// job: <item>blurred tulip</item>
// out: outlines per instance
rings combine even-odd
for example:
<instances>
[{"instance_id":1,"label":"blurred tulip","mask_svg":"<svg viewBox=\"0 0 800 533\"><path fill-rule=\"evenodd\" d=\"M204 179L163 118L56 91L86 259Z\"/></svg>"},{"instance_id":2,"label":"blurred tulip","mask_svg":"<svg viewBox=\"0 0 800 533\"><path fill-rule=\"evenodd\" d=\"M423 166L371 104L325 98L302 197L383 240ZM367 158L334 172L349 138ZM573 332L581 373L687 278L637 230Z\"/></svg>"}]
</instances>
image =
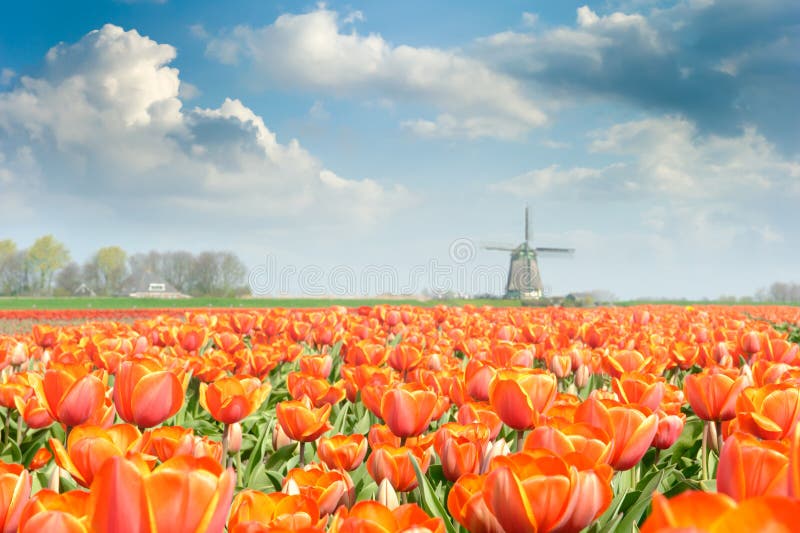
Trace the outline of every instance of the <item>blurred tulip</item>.
<instances>
[{"instance_id":1,"label":"blurred tulip","mask_svg":"<svg viewBox=\"0 0 800 533\"><path fill-rule=\"evenodd\" d=\"M249 416L263 404L270 392L271 386L269 382L262 383L259 379L245 376L219 378L211 384L200 383L200 404L209 412L214 419L225 424L231 424L241 421Z\"/></svg>"},{"instance_id":2,"label":"blurred tulip","mask_svg":"<svg viewBox=\"0 0 800 533\"><path fill-rule=\"evenodd\" d=\"M726 512L736 507L736 503L726 495L718 493L698 491L687 491L672 498L668 499L658 492L653 494L652 507L652 512L642 527L641 533L662 533L682 531L710 531L716 520Z\"/></svg>"},{"instance_id":3,"label":"blurred tulip","mask_svg":"<svg viewBox=\"0 0 800 533\"><path fill-rule=\"evenodd\" d=\"M30 496L32 482L30 474L19 464L10 464L0 461L0 532L5 533L13 533L17 531L24 508Z\"/></svg>"},{"instance_id":4,"label":"blurred tulip","mask_svg":"<svg viewBox=\"0 0 800 533\"><path fill-rule=\"evenodd\" d=\"M147 428L159 425L176 414L181 409L184 399L184 388L181 382L173 372L164 369L157 361L145 359L134 361L125 361L119 364L114 383L113 398L117 413L123 420L142 428Z\"/></svg>"},{"instance_id":5,"label":"blurred tulip","mask_svg":"<svg viewBox=\"0 0 800 533\"><path fill-rule=\"evenodd\" d=\"M111 457L97 473L91 487L90 508L92 512L92 527L95 533L131 533L143 531L177 533L203 531L209 533L222 533L233 495L235 475L232 469L224 470L218 462L206 457L199 458L179 456L162 463L151 472L141 460L131 460L120 457Z\"/></svg>"},{"instance_id":6,"label":"blurred tulip","mask_svg":"<svg viewBox=\"0 0 800 533\"><path fill-rule=\"evenodd\" d=\"M53 457L50 451L45 447L41 447L34 455L30 462L29 467L31 471L38 470L43 467L49 464L50 461Z\"/></svg>"},{"instance_id":7,"label":"blurred tulip","mask_svg":"<svg viewBox=\"0 0 800 533\"><path fill-rule=\"evenodd\" d=\"M48 489L38 491L25 508L21 517L19 528L20 533L58 532L73 533L90 533L89 520L89 504L90 493L83 491L75 490L59 494Z\"/></svg>"}]
</instances>

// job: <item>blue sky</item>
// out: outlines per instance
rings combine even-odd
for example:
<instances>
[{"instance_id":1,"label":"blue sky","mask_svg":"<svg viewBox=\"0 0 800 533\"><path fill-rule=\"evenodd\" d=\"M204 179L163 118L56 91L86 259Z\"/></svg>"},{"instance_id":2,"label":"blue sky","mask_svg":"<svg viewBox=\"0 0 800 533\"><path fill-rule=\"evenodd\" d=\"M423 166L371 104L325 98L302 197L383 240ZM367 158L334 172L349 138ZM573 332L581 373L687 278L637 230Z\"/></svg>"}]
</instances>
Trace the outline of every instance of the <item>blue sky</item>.
<instances>
[{"instance_id":1,"label":"blue sky","mask_svg":"<svg viewBox=\"0 0 800 533\"><path fill-rule=\"evenodd\" d=\"M41 234L55 233L81 262L100 246L117 243L129 251L227 249L237 252L254 271L254 280L275 293L279 276L290 293L365 293L377 271L387 290L458 289L469 293L499 288L506 265L503 254L480 249L481 242L520 242L524 204L532 205L535 244L576 247L574 258L541 258L544 284L552 294L604 288L620 297L749 295L775 281L795 281L800 254L796 208L800 195L800 132L797 103L800 86L800 11L795 2L726 0L566 2L291 2L167 0L163 2L33 2L8 5L0 24L0 234L25 247ZM466 259L453 258L454 248L469 247Z\"/></svg>"}]
</instances>

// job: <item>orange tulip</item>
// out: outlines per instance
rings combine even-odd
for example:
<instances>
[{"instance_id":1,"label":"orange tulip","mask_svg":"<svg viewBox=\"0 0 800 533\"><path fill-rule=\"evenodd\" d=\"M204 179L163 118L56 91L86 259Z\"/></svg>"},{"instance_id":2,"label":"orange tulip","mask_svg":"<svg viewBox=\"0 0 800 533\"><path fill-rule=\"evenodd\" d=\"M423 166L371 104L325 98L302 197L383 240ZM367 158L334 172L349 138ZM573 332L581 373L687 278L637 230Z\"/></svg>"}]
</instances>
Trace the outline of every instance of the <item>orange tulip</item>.
<instances>
[{"instance_id":1,"label":"orange tulip","mask_svg":"<svg viewBox=\"0 0 800 533\"><path fill-rule=\"evenodd\" d=\"M729 371L714 368L697 374L688 375L684 382L684 390L687 400L698 417L704 420L713 421L720 421L729 420L735 417L735 407L737 398L746 385L745 378Z\"/></svg>"},{"instance_id":2,"label":"orange tulip","mask_svg":"<svg viewBox=\"0 0 800 533\"><path fill-rule=\"evenodd\" d=\"M34 455L30 462L29 467L31 471L37 470L47 465L53 457L50 451L45 447L41 447Z\"/></svg>"},{"instance_id":3,"label":"orange tulip","mask_svg":"<svg viewBox=\"0 0 800 533\"><path fill-rule=\"evenodd\" d=\"M317 453L321 461L327 466L332 469L336 468L348 471L356 470L364 460L367 450L367 440L362 434L354 434L352 435L336 435L327 438L325 437L320 438L317 447Z\"/></svg>"},{"instance_id":4,"label":"orange tulip","mask_svg":"<svg viewBox=\"0 0 800 533\"><path fill-rule=\"evenodd\" d=\"M508 426L517 430L525 430L533 428L541 415L545 413L555 400L557 393L557 379L552 373L529 369L515 369L511 370L500 370L491 381L489 389L489 399L492 406L502 421Z\"/></svg>"},{"instance_id":5,"label":"orange tulip","mask_svg":"<svg viewBox=\"0 0 800 533\"><path fill-rule=\"evenodd\" d=\"M433 518L429 516L415 504L401 505L392 511L378 502L368 500L359 502L348 511L344 506L335 515L328 530L331 533L353 533L357 532L370 533L384 533L389 532L412 531L436 533L444 533L444 522L439 518Z\"/></svg>"},{"instance_id":6,"label":"orange tulip","mask_svg":"<svg viewBox=\"0 0 800 533\"><path fill-rule=\"evenodd\" d=\"M444 475L449 481L454 482L463 475L469 473L476 474L480 471L482 451L489 439L471 438L441 429L437 432L437 436L442 435L435 442L436 451L440 458ZM488 436L488 430L484 433Z\"/></svg>"},{"instance_id":7,"label":"orange tulip","mask_svg":"<svg viewBox=\"0 0 800 533\"><path fill-rule=\"evenodd\" d=\"M762 439L780 440L787 437L791 434L800 418L800 391L795 383L770 384L760 388L747 388L739 396L736 403L736 426L741 430L752 434Z\"/></svg>"},{"instance_id":8,"label":"orange tulip","mask_svg":"<svg viewBox=\"0 0 800 533\"><path fill-rule=\"evenodd\" d=\"M788 460L788 485L787 492L790 498L800 499L800 425L797 425L790 438Z\"/></svg>"},{"instance_id":9,"label":"orange tulip","mask_svg":"<svg viewBox=\"0 0 800 533\"><path fill-rule=\"evenodd\" d=\"M760 441L753 437L743 433L735 433L726 439L721 451L717 468L717 490L738 501L757 496L787 496L789 492L788 471L788 447L777 441Z\"/></svg>"},{"instance_id":10,"label":"orange tulip","mask_svg":"<svg viewBox=\"0 0 800 533\"><path fill-rule=\"evenodd\" d=\"M232 424L240 421L249 416L264 403L271 390L271 386L269 382L262 383L259 379L245 376L223 377L209 385L204 383L200 383L199 396L200 403L211 415L214 419L225 424Z\"/></svg>"},{"instance_id":11,"label":"orange tulip","mask_svg":"<svg viewBox=\"0 0 800 533\"><path fill-rule=\"evenodd\" d=\"M0 461L0 530L4 533L12 533L17 531L23 510L30 496L32 481L29 473L19 464L10 464Z\"/></svg>"},{"instance_id":12,"label":"orange tulip","mask_svg":"<svg viewBox=\"0 0 800 533\"><path fill-rule=\"evenodd\" d=\"M494 440L499 434L502 429L502 421L497 414L493 411L488 403L469 402L462 405L458 410L456 417L459 424L481 423L490 429L489 439Z\"/></svg>"},{"instance_id":13,"label":"orange tulip","mask_svg":"<svg viewBox=\"0 0 800 533\"><path fill-rule=\"evenodd\" d=\"M396 388L388 389L382 396L380 411L381 417L397 437L405 438L420 435L426 431L437 406L437 395L429 390L425 389L420 386L404 385Z\"/></svg>"},{"instance_id":14,"label":"orange tulip","mask_svg":"<svg viewBox=\"0 0 800 533\"><path fill-rule=\"evenodd\" d=\"M137 451L141 435L137 427L127 424L118 424L107 430L96 426L80 426L73 429L68 436L66 449L59 440L51 438L49 442L57 464L72 475L76 482L87 488L91 485L96 474L110 457L124 456L130 451Z\"/></svg>"},{"instance_id":15,"label":"orange tulip","mask_svg":"<svg viewBox=\"0 0 800 533\"><path fill-rule=\"evenodd\" d=\"M163 463L174 456L185 455L197 457L207 456L221 462L222 456L222 447L220 442L211 440L207 437L195 436L192 429L178 426L163 426L144 432L140 448L143 453L154 455Z\"/></svg>"},{"instance_id":16,"label":"orange tulip","mask_svg":"<svg viewBox=\"0 0 800 533\"><path fill-rule=\"evenodd\" d=\"M668 499L659 493L653 493L652 512L645 522L641 529L641 533L655 533L673 531L709 531L717 520L726 512L736 507L736 503L729 497L720 493L697 491L687 491Z\"/></svg>"},{"instance_id":17,"label":"orange tulip","mask_svg":"<svg viewBox=\"0 0 800 533\"><path fill-rule=\"evenodd\" d=\"M665 385L664 378L655 376L651 374L646 374L631 372L627 372L622 374L619 378L612 379L612 387L618 396L620 401L626 404L632 404L637 403L646 407L652 411L657 410L665 394Z\"/></svg>"},{"instance_id":18,"label":"orange tulip","mask_svg":"<svg viewBox=\"0 0 800 533\"><path fill-rule=\"evenodd\" d=\"M47 427L55 422L45 407L42 406L37 396L33 395L25 401L19 396L15 397L15 404L16 408L26 425L32 429L39 429Z\"/></svg>"},{"instance_id":19,"label":"orange tulip","mask_svg":"<svg viewBox=\"0 0 800 533\"><path fill-rule=\"evenodd\" d=\"M562 457L569 463L576 455L591 465L606 463L610 460L614 447L612 438L602 430L584 423L575 423L559 429L551 426L540 426L531 431L525 440L524 449L529 450L543 449L548 450Z\"/></svg>"},{"instance_id":20,"label":"orange tulip","mask_svg":"<svg viewBox=\"0 0 800 533\"><path fill-rule=\"evenodd\" d=\"M326 404L319 408L313 408L308 398L304 397L300 400L296 400L279 402L276 407L276 416L281 427L288 437L295 441L304 442L313 441L332 427L328 422L331 410L331 404Z\"/></svg>"},{"instance_id":21,"label":"orange tulip","mask_svg":"<svg viewBox=\"0 0 800 533\"><path fill-rule=\"evenodd\" d=\"M321 355L308 355L299 359L299 365L301 372L318 377L327 379L332 371L333 359L329 354L323 354Z\"/></svg>"},{"instance_id":22,"label":"orange tulip","mask_svg":"<svg viewBox=\"0 0 800 533\"><path fill-rule=\"evenodd\" d=\"M755 497L737 504L723 494L694 491L687 491L669 500L657 493L653 496L653 511L641 529L642 533L670 533L678 531L692 531L714 533L749 533L755 531L789 532L797 529L797 517L800 512L800 502L783 497Z\"/></svg>"},{"instance_id":23,"label":"orange tulip","mask_svg":"<svg viewBox=\"0 0 800 533\"><path fill-rule=\"evenodd\" d=\"M609 412L614 429L613 433L614 449L609 463L615 470L622 471L630 469L640 461L652 443L658 429L658 419L656 415L650 413L645 407L631 406L616 406L610 408Z\"/></svg>"},{"instance_id":24,"label":"orange tulip","mask_svg":"<svg viewBox=\"0 0 800 533\"><path fill-rule=\"evenodd\" d=\"M266 494L252 489L245 489L238 493L232 502L230 516L228 520L228 533L247 533L255 531L269 531L271 527L281 531L302 531L308 528L320 527L327 521L327 517L320 518L320 513L316 503L313 499L303 495L290 495L280 492Z\"/></svg>"},{"instance_id":25,"label":"orange tulip","mask_svg":"<svg viewBox=\"0 0 800 533\"><path fill-rule=\"evenodd\" d=\"M38 492L25 508L21 517L19 527L19 533L59 532L70 533L89 533L89 504L90 493L83 491L75 490L60 494L49 489L45 489Z\"/></svg>"},{"instance_id":26,"label":"orange tulip","mask_svg":"<svg viewBox=\"0 0 800 533\"><path fill-rule=\"evenodd\" d=\"M385 444L374 448L367 461L367 469L371 477L379 484L384 479L388 479L393 488L398 492L405 492L415 489L418 484L416 475L409 454L413 455L422 473L426 472L430 462L430 453L425 451L420 448L403 446L397 447Z\"/></svg>"},{"instance_id":27,"label":"orange tulip","mask_svg":"<svg viewBox=\"0 0 800 533\"><path fill-rule=\"evenodd\" d=\"M493 469L487 474L482 492L488 508L505 530L522 533L531 533L553 531L569 518L569 505L573 488L577 480L577 472L570 469L564 461L548 452L525 452L495 459Z\"/></svg>"},{"instance_id":28,"label":"orange tulip","mask_svg":"<svg viewBox=\"0 0 800 533\"><path fill-rule=\"evenodd\" d=\"M447 507L452 517L469 531L473 533L503 533L503 529L498 520L489 509L482 492L486 476L481 476L473 474L465 474L456 481L448 494Z\"/></svg>"},{"instance_id":29,"label":"orange tulip","mask_svg":"<svg viewBox=\"0 0 800 533\"><path fill-rule=\"evenodd\" d=\"M656 434L653 440L653 446L658 449L663 450L672 446L679 438L684 428L686 419L685 415L681 413L677 415L671 414L667 414L662 411L657 411L658 423Z\"/></svg>"},{"instance_id":30,"label":"orange tulip","mask_svg":"<svg viewBox=\"0 0 800 533\"><path fill-rule=\"evenodd\" d=\"M113 392L113 398L117 413L125 421L141 428L157 426L176 414L182 407L184 399L184 387L174 372L166 370L155 360L142 359L135 361L125 361L120 364L116 375Z\"/></svg>"},{"instance_id":31,"label":"orange tulip","mask_svg":"<svg viewBox=\"0 0 800 533\"><path fill-rule=\"evenodd\" d=\"M351 506L355 501L355 487L351 478L347 473L337 470L326 470L321 466L312 464L304 467L291 469L284 478L283 487L286 492L287 484L291 482L295 483L300 493L313 499L317 504L321 515L330 515L341 505Z\"/></svg>"},{"instance_id":32,"label":"orange tulip","mask_svg":"<svg viewBox=\"0 0 800 533\"><path fill-rule=\"evenodd\" d=\"M307 396L315 407L320 407L324 404L336 405L345 398L345 392L343 382L332 384L325 378L303 373L294 372L287 375L287 386L292 397L296 400L303 396Z\"/></svg>"},{"instance_id":33,"label":"orange tulip","mask_svg":"<svg viewBox=\"0 0 800 533\"><path fill-rule=\"evenodd\" d=\"M95 375L89 372L87 368L79 363L70 365L54 365L45 372L43 378L37 379L32 379L31 383L41 403L53 419L69 427L73 427L87 422L104 404L106 387L103 382Z\"/></svg>"},{"instance_id":34,"label":"orange tulip","mask_svg":"<svg viewBox=\"0 0 800 533\"><path fill-rule=\"evenodd\" d=\"M181 456L172 458L158 466L151 472L142 460L113 457L107 461L96 475L91 488L92 529L97 533L123 533L147 531L151 533L167 532L174 533L203 531L209 533L222 533L233 496L235 474L232 469L224 470L219 463L207 457L197 458Z\"/></svg>"}]
</instances>

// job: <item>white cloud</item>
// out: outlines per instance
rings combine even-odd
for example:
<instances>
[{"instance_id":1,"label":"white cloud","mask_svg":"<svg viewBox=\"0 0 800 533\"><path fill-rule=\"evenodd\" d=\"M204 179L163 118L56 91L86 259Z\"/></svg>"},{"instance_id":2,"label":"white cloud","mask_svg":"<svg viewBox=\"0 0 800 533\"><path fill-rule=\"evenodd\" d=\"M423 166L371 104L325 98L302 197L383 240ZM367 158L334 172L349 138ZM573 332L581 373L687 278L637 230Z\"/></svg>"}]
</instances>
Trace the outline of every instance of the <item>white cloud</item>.
<instances>
[{"instance_id":1,"label":"white cloud","mask_svg":"<svg viewBox=\"0 0 800 533\"><path fill-rule=\"evenodd\" d=\"M2 68L0 71L0 86L9 85L16 76L16 72L9 68Z\"/></svg>"},{"instance_id":2,"label":"white cloud","mask_svg":"<svg viewBox=\"0 0 800 533\"><path fill-rule=\"evenodd\" d=\"M61 44L49 50L41 78L23 77L17 89L0 93L0 169L15 194L31 203L41 191L72 198L84 205L96 204L127 212L134 197L137 212L155 210L170 213L170 218L195 218L217 213L223 205L229 219L285 216L293 224L323 219L342 224L369 222L410 201L410 193L400 186L386 188L373 180L353 180L337 177L294 139L282 144L261 117L238 100L226 99L219 108L183 110L181 97L186 95L177 70L168 66L175 56L175 48L108 24L72 45Z\"/></svg>"},{"instance_id":3,"label":"white cloud","mask_svg":"<svg viewBox=\"0 0 800 533\"><path fill-rule=\"evenodd\" d=\"M538 14L529 12L523 12L522 17L522 22L524 26L530 27L535 26L538 22L539 18Z\"/></svg>"},{"instance_id":4,"label":"white cloud","mask_svg":"<svg viewBox=\"0 0 800 533\"><path fill-rule=\"evenodd\" d=\"M735 196L757 193L767 193L777 190L793 194L799 193L800 161L785 158L761 135L752 127L746 128L737 136L700 135L693 123L684 118L668 116L618 124L604 131L595 133L590 150L633 157L637 181L649 186L655 191L678 197L701 198Z\"/></svg>"},{"instance_id":5,"label":"white cloud","mask_svg":"<svg viewBox=\"0 0 800 533\"><path fill-rule=\"evenodd\" d=\"M316 100L313 104L309 111L309 116L315 119L320 120L326 120L330 117L330 113L326 110L322 101Z\"/></svg>"},{"instance_id":6,"label":"white cloud","mask_svg":"<svg viewBox=\"0 0 800 533\"><path fill-rule=\"evenodd\" d=\"M189 30L191 34L195 37L199 39L207 39L209 36L208 32L203 24L197 23L198 24L193 24L189 26Z\"/></svg>"},{"instance_id":7,"label":"white cloud","mask_svg":"<svg viewBox=\"0 0 800 533\"><path fill-rule=\"evenodd\" d=\"M604 178L608 172L622 165L616 165L604 168L597 168L575 167L563 169L556 165L551 165L547 167L531 171L493 185L492 189L524 196L533 196L553 190L568 188L579 187L585 182Z\"/></svg>"},{"instance_id":8,"label":"white cloud","mask_svg":"<svg viewBox=\"0 0 800 533\"><path fill-rule=\"evenodd\" d=\"M285 14L279 17L273 24L259 28L240 26L208 43L207 54L225 63L235 63L245 59L252 61L254 72L270 83L310 90L323 90L339 96L378 97L404 102L430 104L440 111L440 115L455 117L445 126L422 118L423 127L411 127L412 131L426 131L431 124L436 124L437 136L474 137L492 136L507 137L509 128L505 126L499 133L473 124L514 123L514 129L523 133L544 123L546 117L524 93L517 82L508 76L496 73L481 62L467 57L455 51L390 44L378 34L361 35L354 30L343 34L337 12L322 8L300 15Z\"/></svg>"}]
</instances>

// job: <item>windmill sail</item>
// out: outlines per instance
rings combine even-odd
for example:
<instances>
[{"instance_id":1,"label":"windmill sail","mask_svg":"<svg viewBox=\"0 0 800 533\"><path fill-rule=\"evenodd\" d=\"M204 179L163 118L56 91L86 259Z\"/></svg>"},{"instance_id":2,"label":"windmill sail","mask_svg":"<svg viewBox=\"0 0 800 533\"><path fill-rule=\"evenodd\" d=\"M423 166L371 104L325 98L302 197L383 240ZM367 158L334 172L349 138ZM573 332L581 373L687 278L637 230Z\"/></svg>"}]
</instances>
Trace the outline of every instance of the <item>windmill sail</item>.
<instances>
[{"instance_id":1,"label":"windmill sail","mask_svg":"<svg viewBox=\"0 0 800 533\"><path fill-rule=\"evenodd\" d=\"M543 286L537 259L537 254L541 253L550 254L572 254L575 250L571 248L541 247L532 247L531 242L533 235L531 224L529 205L525 209L524 242L517 247L494 243L483 245L484 249L511 252L505 298L517 298L526 300L543 298Z\"/></svg>"}]
</instances>

